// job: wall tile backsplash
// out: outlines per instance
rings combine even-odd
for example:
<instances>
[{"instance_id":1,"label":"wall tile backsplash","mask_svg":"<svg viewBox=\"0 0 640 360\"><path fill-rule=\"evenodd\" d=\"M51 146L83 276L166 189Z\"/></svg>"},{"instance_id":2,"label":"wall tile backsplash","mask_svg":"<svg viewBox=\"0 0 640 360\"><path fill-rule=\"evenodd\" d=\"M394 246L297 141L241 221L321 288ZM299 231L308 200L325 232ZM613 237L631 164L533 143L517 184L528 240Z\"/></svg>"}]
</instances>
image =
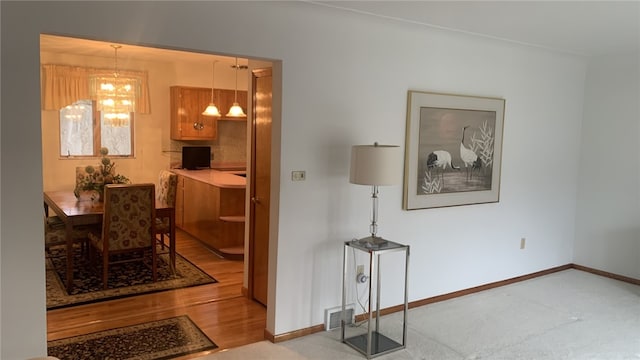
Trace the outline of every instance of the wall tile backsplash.
<instances>
[{"instance_id":1,"label":"wall tile backsplash","mask_svg":"<svg viewBox=\"0 0 640 360\"><path fill-rule=\"evenodd\" d=\"M245 162L247 158L246 144L247 140L247 121L234 121L218 120L218 139L214 141L181 141L171 140L172 144L171 148L175 149L171 154L171 161L172 167L181 165L181 150L182 146L210 146L213 153L213 160L217 162Z\"/></svg>"}]
</instances>

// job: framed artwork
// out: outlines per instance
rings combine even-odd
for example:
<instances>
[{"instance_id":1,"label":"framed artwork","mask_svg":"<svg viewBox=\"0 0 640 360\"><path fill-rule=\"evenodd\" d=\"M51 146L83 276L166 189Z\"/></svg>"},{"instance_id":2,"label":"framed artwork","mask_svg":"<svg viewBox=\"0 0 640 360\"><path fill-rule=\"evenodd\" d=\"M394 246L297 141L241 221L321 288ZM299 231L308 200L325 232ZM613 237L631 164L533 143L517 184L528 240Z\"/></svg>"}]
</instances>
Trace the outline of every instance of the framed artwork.
<instances>
[{"instance_id":1,"label":"framed artwork","mask_svg":"<svg viewBox=\"0 0 640 360\"><path fill-rule=\"evenodd\" d=\"M499 202L499 195L505 99L424 92L409 90L408 95L405 160L404 208L408 210L495 202Z\"/></svg>"}]
</instances>

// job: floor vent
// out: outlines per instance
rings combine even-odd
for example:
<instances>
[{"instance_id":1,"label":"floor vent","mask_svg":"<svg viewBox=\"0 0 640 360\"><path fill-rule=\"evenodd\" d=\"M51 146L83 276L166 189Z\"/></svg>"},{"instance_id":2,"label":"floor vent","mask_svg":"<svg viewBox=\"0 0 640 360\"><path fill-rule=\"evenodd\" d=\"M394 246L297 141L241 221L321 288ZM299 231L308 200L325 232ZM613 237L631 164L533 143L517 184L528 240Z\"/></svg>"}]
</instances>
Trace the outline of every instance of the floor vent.
<instances>
[{"instance_id":1,"label":"floor vent","mask_svg":"<svg viewBox=\"0 0 640 360\"><path fill-rule=\"evenodd\" d=\"M342 307L340 306L325 310L325 330L328 331L341 327L341 317ZM354 305L350 304L345 306L346 320L346 325L352 324L354 320Z\"/></svg>"}]
</instances>

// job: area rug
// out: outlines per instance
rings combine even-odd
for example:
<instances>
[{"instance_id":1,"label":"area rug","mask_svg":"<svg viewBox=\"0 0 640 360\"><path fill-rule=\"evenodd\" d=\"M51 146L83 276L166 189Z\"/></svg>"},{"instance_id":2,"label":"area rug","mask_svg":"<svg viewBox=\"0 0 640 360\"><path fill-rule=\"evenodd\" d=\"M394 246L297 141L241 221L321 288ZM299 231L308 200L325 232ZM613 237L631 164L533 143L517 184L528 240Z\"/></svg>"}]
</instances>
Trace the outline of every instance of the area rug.
<instances>
[{"instance_id":1,"label":"area rug","mask_svg":"<svg viewBox=\"0 0 640 360\"><path fill-rule=\"evenodd\" d=\"M140 261L130 262L110 265L109 270L108 289L103 291L101 266L97 264L92 264L78 246L74 250L74 285L71 295L67 292L63 279L66 279L66 259L65 246L52 248L46 260L46 278L47 310L96 302L149 293L214 283L217 281L177 253L175 274L170 267L169 254L165 252L158 257L157 271L158 281L153 282L151 267Z\"/></svg>"},{"instance_id":2,"label":"area rug","mask_svg":"<svg viewBox=\"0 0 640 360\"><path fill-rule=\"evenodd\" d=\"M187 315L146 323L61 339L48 342L48 355L63 359L90 359L94 360L103 359L169 359L193 353L215 349L217 345L208 338L193 322Z\"/></svg>"}]
</instances>

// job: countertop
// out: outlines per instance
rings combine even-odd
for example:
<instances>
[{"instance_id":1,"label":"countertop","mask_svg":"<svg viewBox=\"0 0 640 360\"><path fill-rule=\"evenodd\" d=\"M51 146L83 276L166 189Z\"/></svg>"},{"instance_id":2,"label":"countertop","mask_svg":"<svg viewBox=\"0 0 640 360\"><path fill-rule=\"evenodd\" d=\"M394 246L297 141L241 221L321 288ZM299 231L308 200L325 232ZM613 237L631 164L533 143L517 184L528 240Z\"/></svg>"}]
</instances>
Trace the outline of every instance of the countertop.
<instances>
[{"instance_id":1,"label":"countertop","mask_svg":"<svg viewBox=\"0 0 640 360\"><path fill-rule=\"evenodd\" d=\"M171 169L171 171L179 175L222 188L240 188L244 189L246 186L246 178L242 176L236 175L239 173L244 173L244 171L223 171L212 169L191 170L181 169Z\"/></svg>"}]
</instances>

